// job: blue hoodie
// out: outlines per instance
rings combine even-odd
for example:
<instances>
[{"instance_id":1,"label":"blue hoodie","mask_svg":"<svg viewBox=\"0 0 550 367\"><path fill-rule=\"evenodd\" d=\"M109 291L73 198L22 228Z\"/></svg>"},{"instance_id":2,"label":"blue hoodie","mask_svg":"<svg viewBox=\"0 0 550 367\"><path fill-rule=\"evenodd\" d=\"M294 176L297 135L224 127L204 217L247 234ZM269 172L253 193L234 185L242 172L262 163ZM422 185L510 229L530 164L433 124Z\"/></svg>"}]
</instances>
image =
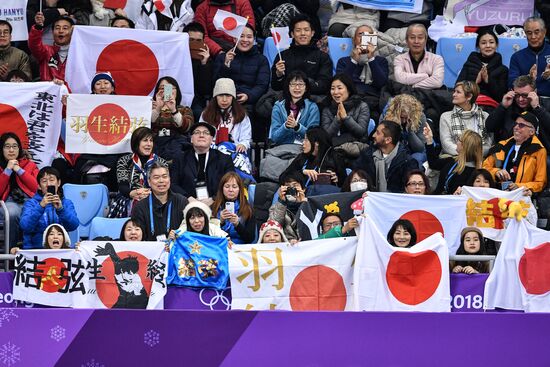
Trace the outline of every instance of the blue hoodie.
<instances>
[{"instance_id":1,"label":"blue hoodie","mask_svg":"<svg viewBox=\"0 0 550 367\"><path fill-rule=\"evenodd\" d=\"M43 233L50 224L56 223L61 225L69 232L77 229L79 222L74 206L71 200L62 198L62 209L56 210L51 203L44 208L39 204L43 197L41 193L38 193L24 203L20 220L20 227L23 232L23 244L22 249L39 249L43 248Z\"/></svg>"}]
</instances>

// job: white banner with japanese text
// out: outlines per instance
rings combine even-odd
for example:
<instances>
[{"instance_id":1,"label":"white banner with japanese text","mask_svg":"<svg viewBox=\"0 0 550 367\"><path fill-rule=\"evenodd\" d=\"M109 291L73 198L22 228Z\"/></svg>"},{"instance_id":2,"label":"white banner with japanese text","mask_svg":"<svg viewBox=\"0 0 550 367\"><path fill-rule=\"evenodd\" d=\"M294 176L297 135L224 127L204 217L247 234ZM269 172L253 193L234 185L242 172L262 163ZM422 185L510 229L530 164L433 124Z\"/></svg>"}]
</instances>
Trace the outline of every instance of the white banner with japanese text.
<instances>
[{"instance_id":1,"label":"white banner with japanese text","mask_svg":"<svg viewBox=\"0 0 550 367\"><path fill-rule=\"evenodd\" d=\"M66 136L65 143L67 153L117 154L130 152L130 138L133 131L139 127L150 127L152 104L149 97L137 96L104 95L92 94L70 94L67 99Z\"/></svg>"}]
</instances>

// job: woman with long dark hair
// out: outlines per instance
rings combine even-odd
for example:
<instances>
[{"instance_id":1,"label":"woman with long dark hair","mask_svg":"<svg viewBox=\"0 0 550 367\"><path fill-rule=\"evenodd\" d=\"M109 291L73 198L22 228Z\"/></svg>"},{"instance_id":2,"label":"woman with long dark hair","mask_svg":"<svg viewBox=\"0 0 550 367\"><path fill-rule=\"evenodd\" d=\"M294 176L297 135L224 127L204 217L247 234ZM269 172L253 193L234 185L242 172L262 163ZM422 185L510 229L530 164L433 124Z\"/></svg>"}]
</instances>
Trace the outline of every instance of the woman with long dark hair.
<instances>
[{"instance_id":1,"label":"woman with long dark hair","mask_svg":"<svg viewBox=\"0 0 550 367\"><path fill-rule=\"evenodd\" d=\"M185 208L183 212L184 218L178 230L183 232L188 231L216 237L220 237L224 238L228 236L228 234L220 228L219 221L218 219L212 217L212 211L207 205L199 201L196 200L189 203Z\"/></svg>"},{"instance_id":2,"label":"woman with long dark hair","mask_svg":"<svg viewBox=\"0 0 550 367\"><path fill-rule=\"evenodd\" d=\"M23 149L21 141L16 133L10 132L0 135L0 144L3 150L0 156L0 199L4 201L8 209L10 224L10 230L9 234L10 244L11 248L20 240L19 225L19 220L22 210L23 203L28 199L34 196L38 188L37 177L38 173L38 169L35 163L28 158ZM3 211L0 211L0 218L4 217Z\"/></svg>"},{"instance_id":3,"label":"woman with long dark hair","mask_svg":"<svg viewBox=\"0 0 550 367\"><path fill-rule=\"evenodd\" d=\"M227 172L221 179L215 201L212 206L212 210L214 214L221 222L221 229L227 233L234 243L239 244L248 244L254 241L256 233L256 222L252 208L247 199L243 182L239 175L235 172Z\"/></svg>"},{"instance_id":4,"label":"woman with long dark hair","mask_svg":"<svg viewBox=\"0 0 550 367\"><path fill-rule=\"evenodd\" d=\"M335 152L332 146L330 137L326 131L320 127L313 127L307 130L303 143L303 153L300 153L291 163L281 176L289 172L298 172L305 183L306 189L309 185L316 184L324 184L341 186L346 178L346 172L339 154Z\"/></svg>"},{"instance_id":5,"label":"woman with long dark hair","mask_svg":"<svg viewBox=\"0 0 550 367\"><path fill-rule=\"evenodd\" d=\"M304 72L299 70L294 70L285 79L283 87L283 99L276 102L273 108L271 118L270 138L276 145L287 144L301 144L308 128L319 125L320 121L320 113L316 103L309 99L310 93L310 89L309 80Z\"/></svg>"}]
</instances>

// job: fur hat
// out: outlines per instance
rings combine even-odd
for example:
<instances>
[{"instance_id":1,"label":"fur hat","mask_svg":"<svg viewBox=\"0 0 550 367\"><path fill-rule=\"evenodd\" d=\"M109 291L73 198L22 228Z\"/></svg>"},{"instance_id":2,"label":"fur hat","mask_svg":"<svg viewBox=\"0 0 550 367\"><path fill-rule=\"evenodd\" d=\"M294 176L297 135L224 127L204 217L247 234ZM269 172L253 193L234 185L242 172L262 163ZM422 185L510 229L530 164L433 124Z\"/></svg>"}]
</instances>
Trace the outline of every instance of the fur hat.
<instances>
[{"instance_id":1,"label":"fur hat","mask_svg":"<svg viewBox=\"0 0 550 367\"><path fill-rule=\"evenodd\" d=\"M236 90L235 85L233 80L228 78L220 78L216 81L213 92L213 97L215 97L219 95L225 94L233 96L233 98L236 98Z\"/></svg>"},{"instance_id":2,"label":"fur hat","mask_svg":"<svg viewBox=\"0 0 550 367\"><path fill-rule=\"evenodd\" d=\"M47 234L50 228L54 226L61 228L62 231L64 236L65 244L69 249L71 246L71 240L68 233L64 227L60 224L55 223L50 225L44 230L43 235L43 247L46 248L47 244Z\"/></svg>"},{"instance_id":3,"label":"fur hat","mask_svg":"<svg viewBox=\"0 0 550 367\"><path fill-rule=\"evenodd\" d=\"M211 218L212 214L212 212L209 206L208 206L202 202L197 200L188 203L186 207L184 208L183 212L184 218L184 222L185 222L187 215L187 214L191 208L198 208L202 210L206 215L206 221L207 221Z\"/></svg>"},{"instance_id":4,"label":"fur hat","mask_svg":"<svg viewBox=\"0 0 550 367\"><path fill-rule=\"evenodd\" d=\"M269 220L261 225L259 232L258 243L263 243L263 238L266 233L270 230L274 230L278 232L281 236L282 242L289 242L284 233L283 227L282 227L280 223L272 219L269 219Z\"/></svg>"},{"instance_id":5,"label":"fur hat","mask_svg":"<svg viewBox=\"0 0 550 367\"><path fill-rule=\"evenodd\" d=\"M94 86L97 81L102 80L106 80L110 82L112 85L114 89L115 87L115 83L110 72L97 72L91 82L91 88L92 94L94 91Z\"/></svg>"}]
</instances>

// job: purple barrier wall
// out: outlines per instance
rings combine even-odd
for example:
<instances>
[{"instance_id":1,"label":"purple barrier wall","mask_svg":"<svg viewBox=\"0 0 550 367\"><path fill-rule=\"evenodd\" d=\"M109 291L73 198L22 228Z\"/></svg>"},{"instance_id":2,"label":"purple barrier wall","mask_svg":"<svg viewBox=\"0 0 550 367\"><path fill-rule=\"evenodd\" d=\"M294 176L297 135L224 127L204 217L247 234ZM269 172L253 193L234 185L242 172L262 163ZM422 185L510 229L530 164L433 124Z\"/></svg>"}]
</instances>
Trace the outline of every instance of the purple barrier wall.
<instances>
[{"instance_id":1,"label":"purple barrier wall","mask_svg":"<svg viewBox=\"0 0 550 367\"><path fill-rule=\"evenodd\" d=\"M0 361L6 366L79 366L92 367L157 366L307 366L353 367L364 366L429 366L464 367L465 363L474 366L550 366L550 356L547 348L550 343L550 314L489 313L485 314L344 312L192 311L96 310L0 308Z\"/></svg>"}]
</instances>

